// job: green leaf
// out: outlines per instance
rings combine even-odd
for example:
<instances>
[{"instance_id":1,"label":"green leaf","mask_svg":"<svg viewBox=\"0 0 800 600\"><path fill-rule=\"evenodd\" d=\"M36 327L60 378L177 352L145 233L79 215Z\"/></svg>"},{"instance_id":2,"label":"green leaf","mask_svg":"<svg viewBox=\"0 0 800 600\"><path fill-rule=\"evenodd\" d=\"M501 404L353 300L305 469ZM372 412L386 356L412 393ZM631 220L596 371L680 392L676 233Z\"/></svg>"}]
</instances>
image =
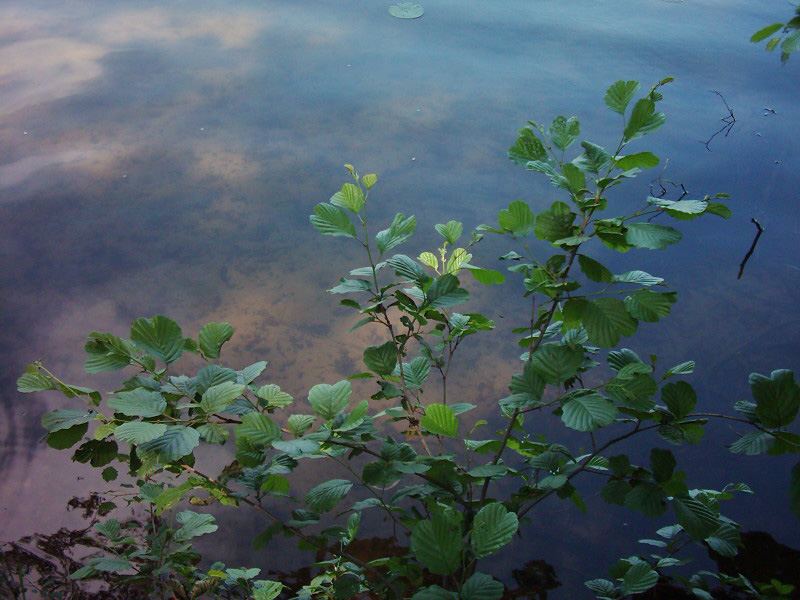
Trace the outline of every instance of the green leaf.
<instances>
[{"instance_id":1,"label":"green leaf","mask_svg":"<svg viewBox=\"0 0 800 600\"><path fill-rule=\"evenodd\" d=\"M420 419L420 424L428 431L436 435L443 435L449 437L456 437L458 430L458 422L455 414L452 408L443 404L436 403L427 405L425 415Z\"/></svg>"},{"instance_id":2,"label":"green leaf","mask_svg":"<svg viewBox=\"0 0 800 600\"><path fill-rule=\"evenodd\" d=\"M184 340L181 329L176 322L164 316L158 315L150 319L144 318L135 319L131 327L131 339L141 348L168 363L172 363L181 356L184 346Z\"/></svg>"},{"instance_id":3,"label":"green leaf","mask_svg":"<svg viewBox=\"0 0 800 600\"><path fill-rule=\"evenodd\" d=\"M95 575L96 572L101 572L120 573L133 568L132 563L127 559L111 556L90 558L85 566L70 574L69 578L73 580L78 580Z\"/></svg>"},{"instance_id":4,"label":"green leaf","mask_svg":"<svg viewBox=\"0 0 800 600\"><path fill-rule=\"evenodd\" d=\"M489 463L490 464L480 465L469 470L467 473L470 477L479 478L493 478L505 476L509 472L509 468L505 465Z\"/></svg>"},{"instance_id":5,"label":"green leaf","mask_svg":"<svg viewBox=\"0 0 800 600\"><path fill-rule=\"evenodd\" d=\"M411 550L419 561L432 573L440 575L447 575L454 572L461 564L462 531L460 517L450 511L446 512L440 509L433 512L430 519L419 521L413 528L411 538Z\"/></svg>"},{"instance_id":6,"label":"green leaf","mask_svg":"<svg viewBox=\"0 0 800 600\"><path fill-rule=\"evenodd\" d=\"M195 429L183 426L168 426L164 434L160 437L144 443L137 447L137 452L144 460L146 456L162 463L167 463L175 461L191 453L199 444L199 433Z\"/></svg>"},{"instance_id":7,"label":"green leaf","mask_svg":"<svg viewBox=\"0 0 800 600\"><path fill-rule=\"evenodd\" d=\"M89 373L95 373L121 369L131 364L131 357L136 353L133 345L128 341L117 337L109 333L91 332L84 347L88 356L85 362L85 370Z\"/></svg>"},{"instance_id":8,"label":"green leaf","mask_svg":"<svg viewBox=\"0 0 800 600\"><path fill-rule=\"evenodd\" d=\"M449 244L454 245L462 235L463 231L463 224L460 222L451 220L444 224L437 224L434 226L436 230Z\"/></svg>"},{"instance_id":9,"label":"green leaf","mask_svg":"<svg viewBox=\"0 0 800 600\"><path fill-rule=\"evenodd\" d=\"M368 368L379 375L385 376L391 374L394 370L397 364L397 349L393 341L389 341L379 346L371 346L366 348L363 353L363 361Z\"/></svg>"},{"instance_id":10,"label":"green leaf","mask_svg":"<svg viewBox=\"0 0 800 600\"><path fill-rule=\"evenodd\" d=\"M624 304L630 315L639 320L649 322L656 322L670 313L671 305L675 303L677 299L677 295L673 292L661 293L654 292L650 290L641 290L625 298Z\"/></svg>"},{"instance_id":11,"label":"green leaf","mask_svg":"<svg viewBox=\"0 0 800 600\"><path fill-rule=\"evenodd\" d=\"M653 448L650 453L651 470L657 483L664 483L669 481L672 477L676 464L674 456L669 450Z\"/></svg>"},{"instance_id":12,"label":"green leaf","mask_svg":"<svg viewBox=\"0 0 800 600\"><path fill-rule=\"evenodd\" d=\"M108 400L108 406L116 412L127 416L154 417L161 415L167 407L166 401L159 392L151 391L141 388L136 388L132 390L117 392Z\"/></svg>"},{"instance_id":13,"label":"green leaf","mask_svg":"<svg viewBox=\"0 0 800 600\"><path fill-rule=\"evenodd\" d=\"M574 394L563 406L561 418L566 426L577 431L591 431L612 424L618 412L614 404L598 393Z\"/></svg>"},{"instance_id":14,"label":"green leaf","mask_svg":"<svg viewBox=\"0 0 800 600\"><path fill-rule=\"evenodd\" d=\"M308 439L300 438L295 440L283 441L276 440L272 443L272 447L294 458L313 455L319 450L320 446L319 442Z\"/></svg>"},{"instance_id":15,"label":"green leaf","mask_svg":"<svg viewBox=\"0 0 800 600\"><path fill-rule=\"evenodd\" d=\"M583 171L576 164L570 163L564 163L561 168L568 189L575 197L582 197L586 189L586 177Z\"/></svg>"},{"instance_id":16,"label":"green leaf","mask_svg":"<svg viewBox=\"0 0 800 600\"><path fill-rule=\"evenodd\" d=\"M640 482L628 492L626 493L623 504L628 508L638 511L647 516L654 517L659 516L665 512L665 494L661 486L645 482Z\"/></svg>"},{"instance_id":17,"label":"green leaf","mask_svg":"<svg viewBox=\"0 0 800 600\"><path fill-rule=\"evenodd\" d=\"M500 228L511 233L515 236L522 236L526 235L533 229L534 223L534 215L528 205L524 202L520 200L515 200L510 203L507 208L501 209L498 214L498 224Z\"/></svg>"},{"instance_id":18,"label":"green leaf","mask_svg":"<svg viewBox=\"0 0 800 600\"><path fill-rule=\"evenodd\" d=\"M165 432L167 427L165 424L158 424L139 421L131 421L117 426L114 430L114 436L118 441L132 445L139 445L162 436Z\"/></svg>"},{"instance_id":19,"label":"green leaf","mask_svg":"<svg viewBox=\"0 0 800 600\"><path fill-rule=\"evenodd\" d=\"M35 365L30 365L26 373L17 379L17 390L22 393L30 393L57 389L51 378L39 371Z\"/></svg>"},{"instance_id":20,"label":"green leaf","mask_svg":"<svg viewBox=\"0 0 800 600\"><path fill-rule=\"evenodd\" d=\"M412 596L411 600L459 600L458 595L454 592L449 591L437 585L432 585L421 589Z\"/></svg>"},{"instance_id":21,"label":"green leaf","mask_svg":"<svg viewBox=\"0 0 800 600\"><path fill-rule=\"evenodd\" d=\"M616 275L612 278L615 282L630 283L647 286L657 285L663 283L663 278L653 276L643 271L635 270Z\"/></svg>"},{"instance_id":22,"label":"green leaf","mask_svg":"<svg viewBox=\"0 0 800 600\"><path fill-rule=\"evenodd\" d=\"M229 436L228 430L220 423L206 423L196 428L202 440L211 444L224 444L227 440Z\"/></svg>"},{"instance_id":23,"label":"green leaf","mask_svg":"<svg viewBox=\"0 0 800 600\"><path fill-rule=\"evenodd\" d=\"M616 402L630 408L640 411L650 411L655 408L655 402L651 399L657 390L657 385L654 379L648 375L640 372L628 376L632 371L636 371L638 367L649 368L639 363L637 364L627 365L620 370L618 376L606 385L606 390Z\"/></svg>"},{"instance_id":24,"label":"green leaf","mask_svg":"<svg viewBox=\"0 0 800 600\"><path fill-rule=\"evenodd\" d=\"M140 487L140 495L155 506L158 514L170 508L179 502L188 491L194 489L195 485L193 482L187 481L178 486L172 487L169 486L163 487L152 484L146 484ZM147 495L144 492L147 486L152 486L151 493Z\"/></svg>"},{"instance_id":25,"label":"green leaf","mask_svg":"<svg viewBox=\"0 0 800 600\"><path fill-rule=\"evenodd\" d=\"M602 347L612 347L616 345L621 337L633 335L637 328L637 323L628 312L623 301L616 298L600 298L593 301L587 301L582 312L582 322L592 343Z\"/></svg>"},{"instance_id":26,"label":"green leaf","mask_svg":"<svg viewBox=\"0 0 800 600\"><path fill-rule=\"evenodd\" d=\"M235 401L234 400L241 396L246 388L245 384L237 384L230 381L227 381L211 387L203 393L200 405L203 411L207 414L212 414L222 412Z\"/></svg>"},{"instance_id":27,"label":"green leaf","mask_svg":"<svg viewBox=\"0 0 800 600\"><path fill-rule=\"evenodd\" d=\"M785 62L788 58L790 54L800 49L800 31L794 31L786 36L781 43L781 48L782 54L781 59Z\"/></svg>"},{"instance_id":28,"label":"green leaf","mask_svg":"<svg viewBox=\"0 0 800 600\"><path fill-rule=\"evenodd\" d=\"M596 144L586 141L580 142L584 150L583 154L572 161L575 166L584 171L596 174L605 169L612 159L611 155L602 147Z\"/></svg>"},{"instance_id":29,"label":"green leaf","mask_svg":"<svg viewBox=\"0 0 800 600\"><path fill-rule=\"evenodd\" d=\"M314 214L309 217L311 224L323 235L350 237L356 239L356 234L355 229L346 212L339 207L326 203L318 203L314 209Z\"/></svg>"},{"instance_id":30,"label":"green leaf","mask_svg":"<svg viewBox=\"0 0 800 600\"><path fill-rule=\"evenodd\" d=\"M65 429L61 429L52 432L47 435L47 444L52 448L59 450L67 449L73 446L81 440L88 430L88 423L82 423Z\"/></svg>"},{"instance_id":31,"label":"green leaf","mask_svg":"<svg viewBox=\"0 0 800 600\"><path fill-rule=\"evenodd\" d=\"M613 582L605 579L594 579L583 582L585 583L583 584L599 597L613 597L615 587Z\"/></svg>"},{"instance_id":32,"label":"green leaf","mask_svg":"<svg viewBox=\"0 0 800 600\"><path fill-rule=\"evenodd\" d=\"M281 435L280 428L270 418L263 414L255 412L251 412L241 416L242 423L236 426L235 430L237 438L244 438L252 446L258 449L269 445L274 441L280 439Z\"/></svg>"},{"instance_id":33,"label":"green leaf","mask_svg":"<svg viewBox=\"0 0 800 600\"><path fill-rule=\"evenodd\" d=\"M546 383L559 384L573 377L583 362L584 358L582 350L552 343L548 343L540 346L533 355L531 363L533 369Z\"/></svg>"},{"instance_id":34,"label":"green leaf","mask_svg":"<svg viewBox=\"0 0 800 600\"><path fill-rule=\"evenodd\" d=\"M445 274L435 279L425 294L427 304L432 307L437 308L444 308L456 305L465 302L469 296L467 290L460 288L458 279L453 274Z\"/></svg>"},{"instance_id":35,"label":"green leaf","mask_svg":"<svg viewBox=\"0 0 800 600\"><path fill-rule=\"evenodd\" d=\"M543 144L530 127L526 127L520 130L515 144L509 149L508 154L509 158L518 164L525 165L531 161L542 161L547 159L547 152Z\"/></svg>"},{"instance_id":36,"label":"green leaf","mask_svg":"<svg viewBox=\"0 0 800 600\"><path fill-rule=\"evenodd\" d=\"M176 541L183 542L202 535L215 532L218 528L214 516L209 514L196 513L190 510L178 512L176 517L181 526L175 533L175 537Z\"/></svg>"},{"instance_id":37,"label":"green leaf","mask_svg":"<svg viewBox=\"0 0 800 600\"><path fill-rule=\"evenodd\" d=\"M431 280L430 276L426 274L415 261L406 255L398 254L387 260L387 263L394 269L396 274L415 282L421 286Z\"/></svg>"},{"instance_id":38,"label":"green leaf","mask_svg":"<svg viewBox=\"0 0 800 600\"><path fill-rule=\"evenodd\" d=\"M551 140L556 147L563 151L569 147L580 134L580 126L577 117L573 116L567 119L563 116L558 116L553 121L549 130Z\"/></svg>"},{"instance_id":39,"label":"green leaf","mask_svg":"<svg viewBox=\"0 0 800 600\"><path fill-rule=\"evenodd\" d=\"M290 488L289 480L284 476L276 474L270 474L260 485L260 491L268 493L277 496L288 496Z\"/></svg>"},{"instance_id":40,"label":"green leaf","mask_svg":"<svg viewBox=\"0 0 800 600\"><path fill-rule=\"evenodd\" d=\"M573 231L573 223L576 216L570 209L568 205L562 202L554 202L548 210L541 213L536 217L536 221L534 232L537 238L551 242L571 236Z\"/></svg>"},{"instance_id":41,"label":"green leaf","mask_svg":"<svg viewBox=\"0 0 800 600\"><path fill-rule=\"evenodd\" d=\"M682 381L677 382L664 385L662 389L662 400L669 410L672 415L677 419L682 419L694 410L697 400L696 394L691 385Z\"/></svg>"},{"instance_id":42,"label":"green leaf","mask_svg":"<svg viewBox=\"0 0 800 600\"><path fill-rule=\"evenodd\" d=\"M85 424L92 420L96 417L97 413L93 411L89 411L72 409L59 409L44 414L41 419L41 424L48 432L52 433L57 431L70 429L77 425Z\"/></svg>"},{"instance_id":43,"label":"green leaf","mask_svg":"<svg viewBox=\"0 0 800 600\"><path fill-rule=\"evenodd\" d=\"M744 454L751 456L768 452L774 443L775 438L769 434L761 431L753 431L747 433L731 444L728 448L733 454Z\"/></svg>"},{"instance_id":44,"label":"green leaf","mask_svg":"<svg viewBox=\"0 0 800 600\"><path fill-rule=\"evenodd\" d=\"M213 322L204 325L199 334L199 347L204 356L208 358L218 358L223 344L232 338L234 331L233 327L228 323L224 322Z\"/></svg>"},{"instance_id":45,"label":"green leaf","mask_svg":"<svg viewBox=\"0 0 800 600\"><path fill-rule=\"evenodd\" d=\"M754 431L745 434L729 446L729 451L735 454L756 455L768 452L771 448L774 442L774 437L767 432Z\"/></svg>"},{"instance_id":46,"label":"green leaf","mask_svg":"<svg viewBox=\"0 0 800 600\"><path fill-rule=\"evenodd\" d=\"M443 267L443 271L447 273L457 274L459 270L471 260L472 255L462 248L454 249L446 263Z\"/></svg>"},{"instance_id":47,"label":"green leaf","mask_svg":"<svg viewBox=\"0 0 800 600\"><path fill-rule=\"evenodd\" d=\"M309 490L305 497L305 502L313 512L321 513L332 510L350 490L353 484L350 481L342 479L333 479L318 485Z\"/></svg>"},{"instance_id":48,"label":"green leaf","mask_svg":"<svg viewBox=\"0 0 800 600\"><path fill-rule=\"evenodd\" d=\"M480 268L469 264L466 264L462 267L467 270L475 280L484 285L499 285L505 283L505 276L497 270Z\"/></svg>"},{"instance_id":49,"label":"green leaf","mask_svg":"<svg viewBox=\"0 0 800 600\"><path fill-rule=\"evenodd\" d=\"M255 391L256 395L260 400L259 404L267 408L282 408L293 404L293 397L286 392L282 391L278 385L273 384L269 384L260 387Z\"/></svg>"},{"instance_id":50,"label":"green leaf","mask_svg":"<svg viewBox=\"0 0 800 600\"><path fill-rule=\"evenodd\" d=\"M689 374L693 373L696 365L694 361L685 361L674 366L667 370L664 375L665 378L670 377L674 375L682 375Z\"/></svg>"},{"instance_id":51,"label":"green leaf","mask_svg":"<svg viewBox=\"0 0 800 600\"><path fill-rule=\"evenodd\" d=\"M308 399L315 413L325 419L332 419L339 413L346 408L352 393L352 388L350 382L346 380L342 380L333 385L325 384L319 384L314 386L309 390Z\"/></svg>"},{"instance_id":52,"label":"green leaf","mask_svg":"<svg viewBox=\"0 0 800 600\"><path fill-rule=\"evenodd\" d=\"M253 591L253 596L254 600L275 600L281 593L283 591L284 585L279 582L271 580L257 580L254 582L255 588ZM366 175L362 178L367 186L366 180L369 175Z\"/></svg>"},{"instance_id":53,"label":"green leaf","mask_svg":"<svg viewBox=\"0 0 800 600\"><path fill-rule=\"evenodd\" d=\"M624 114L625 110L632 99L639 89L640 85L637 81L627 81L619 80L609 87L605 95L605 104L612 110L620 114Z\"/></svg>"},{"instance_id":54,"label":"green leaf","mask_svg":"<svg viewBox=\"0 0 800 600\"><path fill-rule=\"evenodd\" d=\"M762 28L756 32L751 36L750 41L756 43L762 41L781 29L784 25L784 23L777 22L779 23L774 23Z\"/></svg>"},{"instance_id":55,"label":"green leaf","mask_svg":"<svg viewBox=\"0 0 800 600\"><path fill-rule=\"evenodd\" d=\"M403 373L406 385L411 389L419 389L423 386L429 375L431 365L429 360L424 356L415 357L410 363L404 363Z\"/></svg>"},{"instance_id":56,"label":"green leaf","mask_svg":"<svg viewBox=\"0 0 800 600\"><path fill-rule=\"evenodd\" d=\"M329 293L338 294L365 292L370 290L370 283L366 280L340 278L339 284L328 290Z\"/></svg>"},{"instance_id":57,"label":"green leaf","mask_svg":"<svg viewBox=\"0 0 800 600\"><path fill-rule=\"evenodd\" d=\"M671 227L648 223L632 223L627 225L627 230L625 238L627 243L638 248L653 249L662 249L681 240L682 234L677 230Z\"/></svg>"},{"instance_id":58,"label":"green leaf","mask_svg":"<svg viewBox=\"0 0 800 600\"><path fill-rule=\"evenodd\" d=\"M656 585L660 575L646 562L636 562L628 569L623 577L622 584L622 591L624 595L643 593Z\"/></svg>"},{"instance_id":59,"label":"green leaf","mask_svg":"<svg viewBox=\"0 0 800 600\"><path fill-rule=\"evenodd\" d=\"M83 443L75 452L73 456L74 461L82 463L90 463L94 467L100 467L105 465L117 458L118 447L115 441L94 440L90 440Z\"/></svg>"},{"instance_id":60,"label":"green leaf","mask_svg":"<svg viewBox=\"0 0 800 600\"><path fill-rule=\"evenodd\" d=\"M713 202L708 202L707 205L706 212L712 214L719 216L725 219L730 218L733 214L730 208L725 205L721 203Z\"/></svg>"},{"instance_id":61,"label":"green leaf","mask_svg":"<svg viewBox=\"0 0 800 600\"><path fill-rule=\"evenodd\" d=\"M616 158L616 166L625 171L636 168L644 169L656 167L660 161L658 157L651 152L646 151Z\"/></svg>"},{"instance_id":62,"label":"green leaf","mask_svg":"<svg viewBox=\"0 0 800 600\"><path fill-rule=\"evenodd\" d=\"M378 179L377 174L373 173L367 173L362 176L361 180L363 184L368 190L372 188L377 183Z\"/></svg>"},{"instance_id":63,"label":"green leaf","mask_svg":"<svg viewBox=\"0 0 800 600\"><path fill-rule=\"evenodd\" d=\"M291 432L296 437L301 437L305 431L309 429L313 424L315 420L315 417L311 415L307 415L293 414L287 420L287 426Z\"/></svg>"},{"instance_id":64,"label":"green leaf","mask_svg":"<svg viewBox=\"0 0 800 600\"><path fill-rule=\"evenodd\" d=\"M665 123L666 119L664 114L655 110L656 106L654 101L648 97L638 100L634 106L624 131L624 141L629 141L635 139L655 130Z\"/></svg>"},{"instance_id":65,"label":"green leaf","mask_svg":"<svg viewBox=\"0 0 800 600\"><path fill-rule=\"evenodd\" d=\"M365 198L363 193L359 187L351 183L345 183L340 190L333 195L329 201L332 205L347 209L356 214L362 210L365 204Z\"/></svg>"},{"instance_id":66,"label":"green leaf","mask_svg":"<svg viewBox=\"0 0 800 600\"><path fill-rule=\"evenodd\" d=\"M794 379L793 371L787 370L774 370L769 377L756 373L752 373L749 378L752 393L757 405L755 412L757 419L767 427L781 427L791 424L797 414L800 407L800 389Z\"/></svg>"},{"instance_id":67,"label":"green leaf","mask_svg":"<svg viewBox=\"0 0 800 600\"><path fill-rule=\"evenodd\" d=\"M413 215L407 218L401 213L397 213L394 218L388 229L382 230L376 234L375 240L380 253L382 254L406 241L413 235L416 227L416 219Z\"/></svg>"},{"instance_id":68,"label":"green leaf","mask_svg":"<svg viewBox=\"0 0 800 600\"><path fill-rule=\"evenodd\" d=\"M696 540L703 540L717 530L720 524L717 514L698 500L686 497L680 498L675 497L672 502L678 522L691 537Z\"/></svg>"},{"instance_id":69,"label":"green leaf","mask_svg":"<svg viewBox=\"0 0 800 600\"><path fill-rule=\"evenodd\" d=\"M675 201L652 197L648 197L648 202L663 209L672 216L678 218L684 218L699 215L705 212L708 206L707 202L703 200L683 200Z\"/></svg>"},{"instance_id":70,"label":"green leaf","mask_svg":"<svg viewBox=\"0 0 800 600\"><path fill-rule=\"evenodd\" d=\"M418 256L418 260L423 264L435 270L438 270L439 265L437 257L433 253L429 252L423 252Z\"/></svg>"},{"instance_id":71,"label":"green leaf","mask_svg":"<svg viewBox=\"0 0 800 600\"><path fill-rule=\"evenodd\" d=\"M518 528L518 519L516 514L508 511L501 502L493 502L480 509L474 518L472 530L470 535L471 545L476 558L482 558L495 553L511 541Z\"/></svg>"},{"instance_id":72,"label":"green leaf","mask_svg":"<svg viewBox=\"0 0 800 600\"><path fill-rule=\"evenodd\" d=\"M597 261L585 255L579 254L578 257L579 266L588 279L597 282L611 282L615 276L603 265Z\"/></svg>"},{"instance_id":73,"label":"green leaf","mask_svg":"<svg viewBox=\"0 0 800 600\"><path fill-rule=\"evenodd\" d=\"M461 600L499 600L503 597L504 589L504 585L487 574L476 572L465 582L460 591L460 596Z\"/></svg>"},{"instance_id":74,"label":"green leaf","mask_svg":"<svg viewBox=\"0 0 800 600\"><path fill-rule=\"evenodd\" d=\"M736 526L729 523L723 522L715 532L704 540L712 550L725 557L733 557L737 555L738 551L738 547L741 543L739 531Z\"/></svg>"},{"instance_id":75,"label":"green leaf","mask_svg":"<svg viewBox=\"0 0 800 600\"><path fill-rule=\"evenodd\" d=\"M509 387L512 394L526 394L532 401L537 401L541 399L545 385L545 381L536 370L537 368L531 361L525 363L522 373L513 375Z\"/></svg>"},{"instance_id":76,"label":"green leaf","mask_svg":"<svg viewBox=\"0 0 800 600\"><path fill-rule=\"evenodd\" d=\"M237 378L237 372L231 369L222 367L215 364L210 364L203 368L198 372L196 377L194 393L203 393L209 388L215 385L228 381L236 382Z\"/></svg>"}]
</instances>

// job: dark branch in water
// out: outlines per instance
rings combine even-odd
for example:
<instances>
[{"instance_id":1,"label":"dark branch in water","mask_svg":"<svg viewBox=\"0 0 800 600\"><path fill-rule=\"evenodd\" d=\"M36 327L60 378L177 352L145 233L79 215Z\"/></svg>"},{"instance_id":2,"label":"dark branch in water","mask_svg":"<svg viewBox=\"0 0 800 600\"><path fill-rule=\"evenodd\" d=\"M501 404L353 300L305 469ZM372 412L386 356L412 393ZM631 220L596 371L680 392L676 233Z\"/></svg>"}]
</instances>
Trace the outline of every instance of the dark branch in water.
<instances>
[{"instance_id":1,"label":"dark branch in water","mask_svg":"<svg viewBox=\"0 0 800 600\"><path fill-rule=\"evenodd\" d=\"M664 178L664 174L669 164L669 159L667 159L660 175L655 179L650 182L650 196L661 199L669 194L669 188L673 189L676 194L679 189L681 194L674 201L679 201L686 197L689 193L685 186L682 182L677 182ZM650 222L663 213L663 210L656 213L647 220ZM658 191L655 190L657 185Z\"/></svg>"},{"instance_id":2,"label":"dark branch in water","mask_svg":"<svg viewBox=\"0 0 800 600\"><path fill-rule=\"evenodd\" d=\"M711 151L710 145L713 139L719 135L719 134L724 132L724 137L728 137L729 133L731 132L736 121L736 119L733 111L722 94L716 90L710 90L714 93L719 96L728 112L728 115L722 118L721 121L723 124L721 128L716 131L704 142L702 142L708 151Z\"/></svg>"},{"instance_id":3,"label":"dark branch in water","mask_svg":"<svg viewBox=\"0 0 800 600\"><path fill-rule=\"evenodd\" d=\"M751 221L756 227L757 231L750 247L739 266L739 271L737 279L741 279L743 275L745 267L748 261L752 255L755 249L760 237L764 230L760 223L754 218L752 218Z\"/></svg>"}]
</instances>

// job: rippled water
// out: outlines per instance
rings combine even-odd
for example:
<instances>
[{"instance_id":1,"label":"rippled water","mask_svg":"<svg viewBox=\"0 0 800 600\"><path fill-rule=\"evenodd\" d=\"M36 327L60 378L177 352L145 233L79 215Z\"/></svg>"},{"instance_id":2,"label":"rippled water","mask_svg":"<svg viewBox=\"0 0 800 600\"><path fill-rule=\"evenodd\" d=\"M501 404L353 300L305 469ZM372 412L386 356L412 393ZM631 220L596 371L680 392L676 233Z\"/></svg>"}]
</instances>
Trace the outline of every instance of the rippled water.
<instances>
[{"instance_id":1,"label":"rippled water","mask_svg":"<svg viewBox=\"0 0 800 600\"><path fill-rule=\"evenodd\" d=\"M504 152L527 119L548 120L557 114L579 114L586 138L611 145L619 124L601 103L604 88L619 77L650 82L674 74L663 104L669 123L647 144L670 163L664 177L683 183L694 194L728 190L736 216L729 221L686 223L684 243L666 252L607 257L610 267L636 266L666 277L680 292L680 302L664 327L643 326L628 345L670 363L693 358L699 363L695 383L707 408L724 409L747 394L747 372L798 367L800 258L798 254L798 56L782 66L777 57L748 42L751 32L788 14L784 3L704 0L675 3L655 0L505 0L486 3L426 0L424 18L407 22L390 17L383 2L300 1L222 2L7 2L0 5L0 392L3 407L0 503L0 540L54 528L71 519L62 509L69 496L108 486L40 442L39 416L60 400L18 395L13 384L25 363L40 357L74 383L87 383L80 354L87 331L104 328L123 335L134 316L168 313L192 332L208 320L229 320L238 332L226 355L233 365L269 359L271 379L300 398L314 382L333 381L358 369L361 349L377 332L346 333L353 320L323 291L348 269L364 260L344 242L315 235L306 219L315 202L327 199L344 179L344 161L381 174L372 218L384 219L396 210L416 214L422 224L459 218L469 227L492 220L498 209L518 197L541 209L555 198L546 181L508 162ZM507 578L517 557L549 559L562 583L555 597L585 596L580 581L603 574L613 558L639 551L634 540L662 524L608 508L587 488L591 505L604 513L587 519L565 504L546 504L494 566ZM744 479L758 489L757 497L739 499L727 512L751 529L771 532L780 542L797 545L800 528L786 506L788 462L779 460L731 459L721 444L734 436L729 427L716 427L699 449L681 450L690 485L717 485ZM456 391L488 415L504 392L517 353L508 334L522 305L510 295L475 289L475 302L498 321L499 331L461 356ZM298 563L296 555L255 554L238 540L258 525L250 516L228 516L218 559L284 569ZM736 281L737 268L754 232L749 218L756 216L767 229L742 281ZM733 132L703 145L728 112L712 90L721 92L737 115ZM645 175L614 200L627 206L649 193ZM508 248L488 241L477 252L485 265ZM432 245L434 231L422 228L409 254ZM622 532L614 526L620 516L630 520Z\"/></svg>"}]
</instances>

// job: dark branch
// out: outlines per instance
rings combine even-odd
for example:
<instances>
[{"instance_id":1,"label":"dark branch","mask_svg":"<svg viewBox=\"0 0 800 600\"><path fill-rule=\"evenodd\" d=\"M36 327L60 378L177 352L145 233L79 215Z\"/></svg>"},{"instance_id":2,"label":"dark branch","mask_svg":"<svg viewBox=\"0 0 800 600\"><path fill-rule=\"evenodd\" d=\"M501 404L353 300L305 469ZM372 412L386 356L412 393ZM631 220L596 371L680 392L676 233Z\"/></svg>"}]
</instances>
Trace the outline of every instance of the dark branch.
<instances>
[{"instance_id":1,"label":"dark branch","mask_svg":"<svg viewBox=\"0 0 800 600\"><path fill-rule=\"evenodd\" d=\"M722 118L721 121L724 124L716 131L704 142L702 142L708 151L711 152L710 144L715 137L724 132L724 137L728 137L734 126L736 119L733 111L722 94L716 90L710 90L714 93L719 96L728 112L728 115Z\"/></svg>"},{"instance_id":2,"label":"dark branch","mask_svg":"<svg viewBox=\"0 0 800 600\"><path fill-rule=\"evenodd\" d=\"M743 275L745 267L748 261L753 254L760 237L764 230L760 223L754 218L751 218L751 222L756 226L757 230L750 247L740 264L737 279L741 279Z\"/></svg>"}]
</instances>

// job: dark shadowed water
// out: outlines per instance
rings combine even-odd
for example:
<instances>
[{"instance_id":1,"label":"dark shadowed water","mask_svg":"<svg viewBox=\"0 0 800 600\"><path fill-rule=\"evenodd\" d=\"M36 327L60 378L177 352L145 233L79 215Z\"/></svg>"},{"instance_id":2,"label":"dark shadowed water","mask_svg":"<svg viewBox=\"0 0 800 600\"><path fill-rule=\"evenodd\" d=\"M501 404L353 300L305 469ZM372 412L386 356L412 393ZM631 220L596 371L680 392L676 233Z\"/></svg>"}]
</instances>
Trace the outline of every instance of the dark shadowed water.
<instances>
[{"instance_id":1,"label":"dark shadowed water","mask_svg":"<svg viewBox=\"0 0 800 600\"><path fill-rule=\"evenodd\" d=\"M124 335L133 317L163 313L179 320L188 334L209 320L229 320L238 330L226 356L234 366L269 359L269 378L302 400L308 387L359 371L361 350L378 332L346 333L354 321L324 290L363 259L342 240L317 236L306 216L344 181L343 162L381 175L372 218L385 219L397 210L415 214L423 225L459 218L468 228L494 219L497 210L518 197L540 210L557 197L545 180L510 163L504 153L527 118L547 121L558 114L578 114L585 138L611 146L618 137L619 120L602 105L603 91L614 79L637 79L647 84L673 74L663 105L668 124L645 145L670 162L664 177L682 183L693 194L730 191L734 218L683 223L684 243L665 252L606 257L614 269L641 268L669 279L681 297L665 326L643 326L628 346L668 363L696 359L694 383L707 410L723 410L747 395L747 372L800 367L799 145L798 138L800 55L785 64L747 40L760 26L787 18L791 8L783 2L732 0L570 0L496 0L488 2L425 0L426 16L407 22L387 15L388 1L48 2L6 0L0 6L0 397L2 401L0 472L0 540L54 529L70 519L62 509L68 497L109 486L42 443L39 416L61 400L18 395L13 384L26 363L41 357L69 382L111 386L112 378L92 382L81 370L85 333L98 328ZM640 551L635 540L669 521L640 519L602 503L590 482L585 488L593 514L588 519L569 504L545 503L493 567L504 577L527 560L548 558L562 584L554 597L587 596L582 580L603 575L615 557ZM726 513L786 544L800 546L800 526L787 507L789 461L754 458L732 459L723 446L738 428L716 426L699 448L679 449L691 488L747 480L758 492L731 504ZM491 414L517 364L510 328L519 324L523 303L510 294L475 289L475 305L497 320L499 330L462 355L453 394ZM252 516L230 515L213 547L215 559L286 571L301 562L293 553L252 551L242 539L261 526ZM651 173L642 176L612 201L628 207L646 197ZM754 232L751 216L767 228L742 280L735 275ZM728 111L712 89L722 93L737 116L733 131L703 146ZM492 240L475 253L488 266L509 247ZM423 226L407 254L430 248L435 236ZM386 535L385 525L375 522L373 534Z\"/></svg>"}]
</instances>

